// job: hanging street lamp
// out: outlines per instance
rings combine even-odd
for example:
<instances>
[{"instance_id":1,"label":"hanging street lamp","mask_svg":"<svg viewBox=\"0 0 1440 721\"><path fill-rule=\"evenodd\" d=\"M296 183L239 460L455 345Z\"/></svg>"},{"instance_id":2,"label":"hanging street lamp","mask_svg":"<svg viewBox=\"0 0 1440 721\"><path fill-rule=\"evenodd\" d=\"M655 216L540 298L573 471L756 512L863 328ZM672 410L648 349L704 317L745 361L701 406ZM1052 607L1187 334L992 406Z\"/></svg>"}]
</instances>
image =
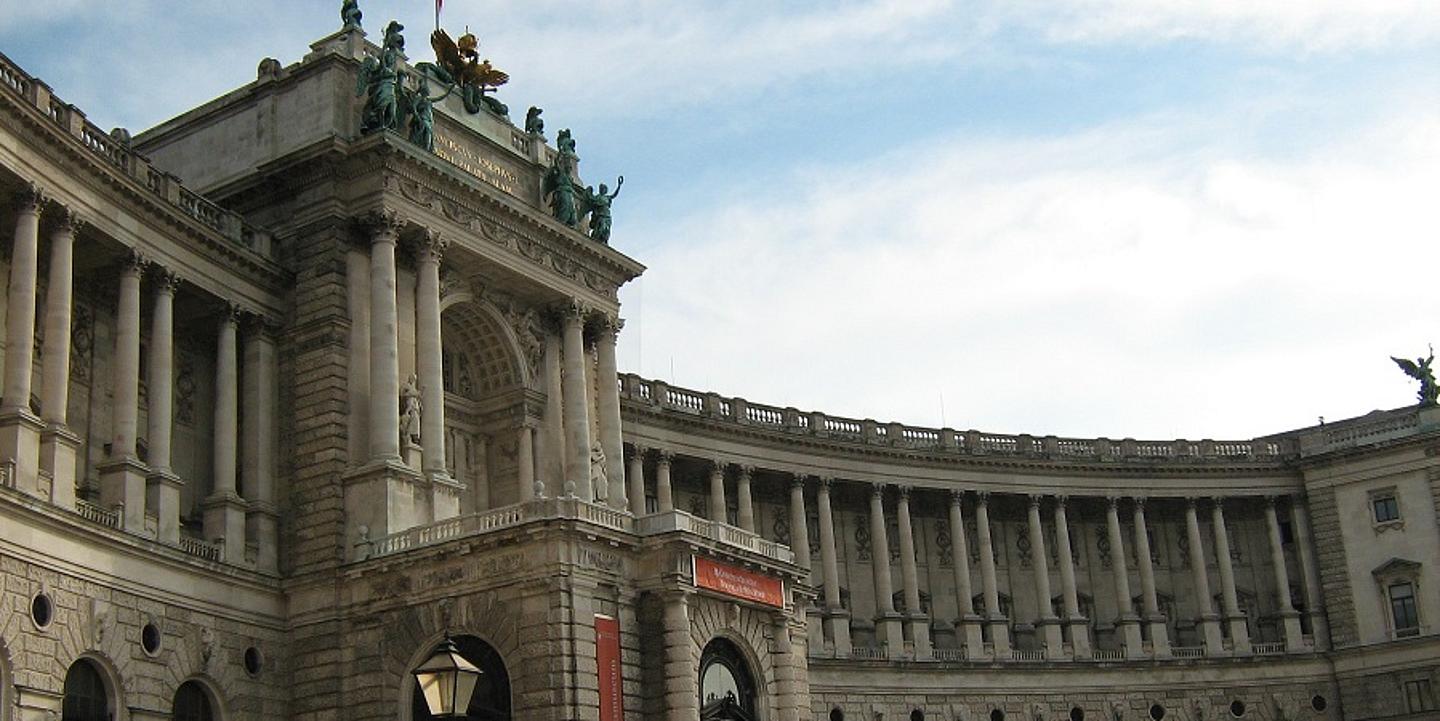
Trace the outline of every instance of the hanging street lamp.
<instances>
[{"instance_id":1,"label":"hanging street lamp","mask_svg":"<svg viewBox=\"0 0 1440 721\"><path fill-rule=\"evenodd\" d=\"M437 718L451 718L464 716L477 683L482 671L460 655L454 643L447 635L433 655L413 672L422 691L430 714Z\"/></svg>"}]
</instances>

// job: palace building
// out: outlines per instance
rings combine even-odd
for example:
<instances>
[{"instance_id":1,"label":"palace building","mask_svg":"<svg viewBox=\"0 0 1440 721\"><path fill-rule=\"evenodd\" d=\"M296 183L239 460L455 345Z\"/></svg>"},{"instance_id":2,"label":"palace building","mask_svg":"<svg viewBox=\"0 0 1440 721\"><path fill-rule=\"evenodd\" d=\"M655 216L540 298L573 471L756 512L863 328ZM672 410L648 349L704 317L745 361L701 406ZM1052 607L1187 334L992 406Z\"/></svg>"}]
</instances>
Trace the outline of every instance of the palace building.
<instances>
[{"instance_id":1,"label":"palace building","mask_svg":"<svg viewBox=\"0 0 1440 721\"><path fill-rule=\"evenodd\" d=\"M526 720L965 721L1440 719L1440 408L1424 404L1247 440L1137 440L996 433L844 418L671 386L617 369L618 289L645 268L604 241L609 205L583 194L573 141L512 124L490 94L496 75L431 101L457 68L405 60L398 27L368 34L353 21L290 66L264 59L253 82L138 135L99 129L53 88L0 55L0 219L4 240L0 426L0 721L429 720L442 712L416 674L450 662L479 672L473 691L457 702L466 719Z\"/></svg>"}]
</instances>

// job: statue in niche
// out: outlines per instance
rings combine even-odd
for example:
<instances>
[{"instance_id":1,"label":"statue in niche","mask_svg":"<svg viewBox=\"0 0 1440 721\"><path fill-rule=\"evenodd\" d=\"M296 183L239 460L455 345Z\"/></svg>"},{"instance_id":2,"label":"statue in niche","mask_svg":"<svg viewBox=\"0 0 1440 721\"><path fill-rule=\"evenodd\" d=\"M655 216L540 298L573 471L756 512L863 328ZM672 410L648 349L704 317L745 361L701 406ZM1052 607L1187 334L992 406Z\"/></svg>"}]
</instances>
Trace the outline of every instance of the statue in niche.
<instances>
[{"instance_id":1,"label":"statue in niche","mask_svg":"<svg viewBox=\"0 0 1440 721\"><path fill-rule=\"evenodd\" d=\"M578 226L579 216L577 209L577 187L570 170L558 158L546 173L542 182L543 193L549 198L553 217L571 228Z\"/></svg>"},{"instance_id":2,"label":"statue in niche","mask_svg":"<svg viewBox=\"0 0 1440 721\"><path fill-rule=\"evenodd\" d=\"M421 437L421 399L417 376L412 373L402 387L401 392L401 439L403 445L414 446L419 446Z\"/></svg>"},{"instance_id":3,"label":"statue in niche","mask_svg":"<svg viewBox=\"0 0 1440 721\"><path fill-rule=\"evenodd\" d=\"M363 15L359 6L358 0L343 0L340 12L344 30L357 29L361 28L361 23Z\"/></svg>"},{"instance_id":4,"label":"statue in niche","mask_svg":"<svg viewBox=\"0 0 1440 721\"><path fill-rule=\"evenodd\" d=\"M597 193L593 187L587 187L583 199L586 205L586 210L590 215L590 237L600 243L607 244L611 233L612 220L611 211L611 204L620 191L623 181L623 175L618 177L617 183L613 192L608 192L607 184L601 183Z\"/></svg>"},{"instance_id":5,"label":"statue in niche","mask_svg":"<svg viewBox=\"0 0 1440 721\"><path fill-rule=\"evenodd\" d=\"M1417 358L1414 362L1407 359L1390 357L1407 375L1420 382L1420 388L1418 392L1419 405L1424 406L1435 406L1440 395L1440 390L1431 366L1434 358L1432 345L1429 356L1425 358Z\"/></svg>"},{"instance_id":6,"label":"statue in niche","mask_svg":"<svg viewBox=\"0 0 1440 721\"><path fill-rule=\"evenodd\" d=\"M543 136L544 130L544 123L541 117L543 110L535 106L531 106L527 112L525 123L525 131L530 134Z\"/></svg>"},{"instance_id":7,"label":"statue in niche","mask_svg":"<svg viewBox=\"0 0 1440 721\"><path fill-rule=\"evenodd\" d=\"M401 108L399 102L401 88L397 64L404 49L403 26L394 20L387 25L380 57L366 56L357 79L356 95L366 95L367 99L362 112L361 133L367 133L386 130L397 130L401 125Z\"/></svg>"},{"instance_id":8,"label":"statue in niche","mask_svg":"<svg viewBox=\"0 0 1440 721\"><path fill-rule=\"evenodd\" d=\"M595 501L605 501L608 497L608 474L606 454L598 441L592 444L590 455L590 465L591 483Z\"/></svg>"}]
</instances>

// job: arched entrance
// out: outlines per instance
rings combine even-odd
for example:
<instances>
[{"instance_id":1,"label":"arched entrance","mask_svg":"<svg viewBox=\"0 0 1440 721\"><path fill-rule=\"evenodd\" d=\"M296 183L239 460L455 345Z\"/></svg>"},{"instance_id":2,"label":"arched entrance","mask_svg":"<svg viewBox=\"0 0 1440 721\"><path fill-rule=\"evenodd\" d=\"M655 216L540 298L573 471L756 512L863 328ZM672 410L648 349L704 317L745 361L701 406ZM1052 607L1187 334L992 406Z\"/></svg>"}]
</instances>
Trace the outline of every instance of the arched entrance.
<instances>
[{"instance_id":1,"label":"arched entrance","mask_svg":"<svg viewBox=\"0 0 1440 721\"><path fill-rule=\"evenodd\" d=\"M109 687L101 670L92 660L82 658L74 662L67 672L63 688L62 721L111 721L114 717L114 706Z\"/></svg>"},{"instance_id":2,"label":"arched entrance","mask_svg":"<svg viewBox=\"0 0 1440 721\"><path fill-rule=\"evenodd\" d=\"M481 670L482 674L477 682L464 719L471 721L509 721L511 717L511 688L507 670L499 653L490 645L477 637L464 635L451 638L461 656ZM413 676L407 680L411 687L411 721L430 721L434 718L429 712L418 683ZM427 659L439 648L438 644L421 659Z\"/></svg>"},{"instance_id":3,"label":"arched entrance","mask_svg":"<svg viewBox=\"0 0 1440 721\"><path fill-rule=\"evenodd\" d=\"M729 721L755 721L757 717L757 687L748 665L736 644L724 638L716 638L709 642L703 650L700 667L700 690L701 720L706 721L718 720Z\"/></svg>"},{"instance_id":4,"label":"arched entrance","mask_svg":"<svg viewBox=\"0 0 1440 721\"><path fill-rule=\"evenodd\" d=\"M173 721L216 721L218 715L215 711L215 706L207 689L199 682L192 680L181 684L177 690L173 701L172 714Z\"/></svg>"}]
</instances>

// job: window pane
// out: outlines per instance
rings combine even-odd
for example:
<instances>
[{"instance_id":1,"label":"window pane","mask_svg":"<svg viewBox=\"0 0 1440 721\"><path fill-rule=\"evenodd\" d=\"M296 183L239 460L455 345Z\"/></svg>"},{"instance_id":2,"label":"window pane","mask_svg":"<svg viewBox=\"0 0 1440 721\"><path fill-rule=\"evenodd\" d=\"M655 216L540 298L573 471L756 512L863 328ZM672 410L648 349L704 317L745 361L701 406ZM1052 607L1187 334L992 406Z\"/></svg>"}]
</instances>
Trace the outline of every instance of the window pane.
<instances>
[{"instance_id":1,"label":"window pane","mask_svg":"<svg viewBox=\"0 0 1440 721\"><path fill-rule=\"evenodd\" d=\"M1418 617L1413 592L1413 587L1410 583L1393 584L1389 590L1393 617L1397 633L1409 629L1414 629L1418 627Z\"/></svg>"},{"instance_id":2,"label":"window pane","mask_svg":"<svg viewBox=\"0 0 1440 721\"><path fill-rule=\"evenodd\" d=\"M1386 496L1384 497L1378 497L1373 500L1374 516L1376 522L1385 522L1399 519L1397 500L1392 496Z\"/></svg>"}]
</instances>

